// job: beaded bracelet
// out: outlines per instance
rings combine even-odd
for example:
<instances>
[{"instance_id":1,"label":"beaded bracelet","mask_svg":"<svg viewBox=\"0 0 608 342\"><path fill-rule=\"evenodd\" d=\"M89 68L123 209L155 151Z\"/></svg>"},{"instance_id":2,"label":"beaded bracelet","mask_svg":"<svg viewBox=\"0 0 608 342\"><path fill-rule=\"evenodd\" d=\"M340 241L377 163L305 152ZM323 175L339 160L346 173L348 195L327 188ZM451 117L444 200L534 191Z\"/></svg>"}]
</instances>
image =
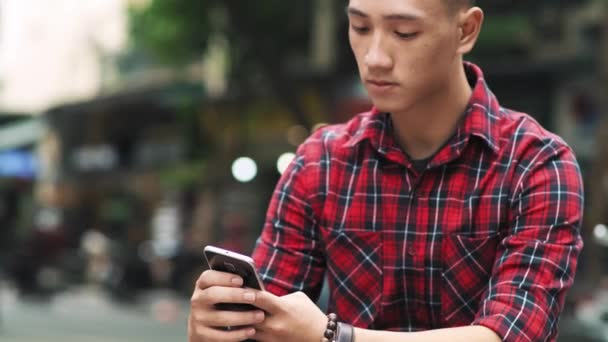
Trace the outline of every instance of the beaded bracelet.
<instances>
[{"instance_id":1,"label":"beaded bracelet","mask_svg":"<svg viewBox=\"0 0 608 342\"><path fill-rule=\"evenodd\" d=\"M321 341L322 342L330 342L334 341L334 337L336 336L337 325L337 316L335 313L331 313L327 315L328 321L325 332L324 331L324 336Z\"/></svg>"}]
</instances>

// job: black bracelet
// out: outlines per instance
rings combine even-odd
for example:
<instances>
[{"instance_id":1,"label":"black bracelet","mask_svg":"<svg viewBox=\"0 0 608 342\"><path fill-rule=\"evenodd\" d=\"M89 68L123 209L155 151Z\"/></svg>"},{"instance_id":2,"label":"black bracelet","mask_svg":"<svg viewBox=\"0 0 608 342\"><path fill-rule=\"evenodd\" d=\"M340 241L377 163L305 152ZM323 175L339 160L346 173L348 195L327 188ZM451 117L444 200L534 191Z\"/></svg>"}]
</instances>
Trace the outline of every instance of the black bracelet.
<instances>
[{"instance_id":1,"label":"black bracelet","mask_svg":"<svg viewBox=\"0 0 608 342\"><path fill-rule=\"evenodd\" d=\"M334 342L335 340L338 325L337 320L337 316L335 313L331 313L327 315L328 321L324 335L322 339L321 338L321 342Z\"/></svg>"},{"instance_id":2,"label":"black bracelet","mask_svg":"<svg viewBox=\"0 0 608 342\"><path fill-rule=\"evenodd\" d=\"M337 335L335 341L336 342L354 342L354 330L353 326L350 325L345 323L338 323Z\"/></svg>"}]
</instances>

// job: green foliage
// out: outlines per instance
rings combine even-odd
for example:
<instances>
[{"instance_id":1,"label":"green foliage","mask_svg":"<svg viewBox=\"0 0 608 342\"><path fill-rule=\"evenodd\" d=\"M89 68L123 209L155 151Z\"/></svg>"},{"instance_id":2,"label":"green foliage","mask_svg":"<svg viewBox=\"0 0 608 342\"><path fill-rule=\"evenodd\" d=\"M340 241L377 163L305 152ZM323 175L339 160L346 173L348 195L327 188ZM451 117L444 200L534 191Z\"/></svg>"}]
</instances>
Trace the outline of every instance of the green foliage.
<instances>
[{"instance_id":1,"label":"green foliage","mask_svg":"<svg viewBox=\"0 0 608 342\"><path fill-rule=\"evenodd\" d=\"M136 51L144 51L144 56L169 64L178 65L202 58L211 38L218 34L228 41L229 81L234 93L246 94L264 92L271 88L279 101L293 113L298 123L309 126L299 103L295 98L297 91L290 86L290 80L284 77L283 66L289 64L293 66L292 57L303 56L308 54L313 2L309 1L266 0L260 1L226 0L150 0L149 6L131 12L132 36Z\"/></svg>"},{"instance_id":2,"label":"green foliage","mask_svg":"<svg viewBox=\"0 0 608 342\"><path fill-rule=\"evenodd\" d=\"M179 64L200 58L206 48L210 29L210 24L206 14L209 10L210 1L202 0L151 0L148 6L141 8L134 8L130 9L131 25L131 32L136 49L141 49L154 56L163 62L174 64Z\"/></svg>"},{"instance_id":3,"label":"green foliage","mask_svg":"<svg viewBox=\"0 0 608 342\"><path fill-rule=\"evenodd\" d=\"M149 6L131 10L132 36L136 49L142 49L165 63L178 64L201 57L205 51L210 35L214 32L222 32L229 40L233 48L231 52L236 64L245 62L254 54L282 56L298 48L306 48L310 24L311 1L293 1L275 0L253 1L231 0L150 0Z\"/></svg>"}]
</instances>

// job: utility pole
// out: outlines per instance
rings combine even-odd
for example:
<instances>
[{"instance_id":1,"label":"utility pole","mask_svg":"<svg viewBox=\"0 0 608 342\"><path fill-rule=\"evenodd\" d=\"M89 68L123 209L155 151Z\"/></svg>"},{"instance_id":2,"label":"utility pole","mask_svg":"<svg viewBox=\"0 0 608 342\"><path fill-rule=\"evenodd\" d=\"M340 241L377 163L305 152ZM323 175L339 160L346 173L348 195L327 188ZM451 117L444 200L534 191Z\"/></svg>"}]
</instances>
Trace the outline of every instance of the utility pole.
<instances>
[{"instance_id":1,"label":"utility pole","mask_svg":"<svg viewBox=\"0 0 608 342\"><path fill-rule=\"evenodd\" d=\"M314 10L312 28L311 51L311 62L314 71L321 72L330 72L335 65L336 61L336 56L337 36L336 31L337 27L336 12L336 5L334 0L316 0L314 4Z\"/></svg>"}]
</instances>

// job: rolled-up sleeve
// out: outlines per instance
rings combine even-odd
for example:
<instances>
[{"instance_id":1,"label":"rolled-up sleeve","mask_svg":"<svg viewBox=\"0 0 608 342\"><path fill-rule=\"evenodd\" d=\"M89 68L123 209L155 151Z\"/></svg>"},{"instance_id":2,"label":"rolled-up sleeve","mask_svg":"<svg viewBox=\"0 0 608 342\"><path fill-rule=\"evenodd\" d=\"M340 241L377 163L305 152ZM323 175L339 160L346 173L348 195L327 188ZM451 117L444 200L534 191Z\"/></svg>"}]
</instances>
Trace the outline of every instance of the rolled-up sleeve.
<instances>
[{"instance_id":1,"label":"rolled-up sleeve","mask_svg":"<svg viewBox=\"0 0 608 342\"><path fill-rule=\"evenodd\" d=\"M268 208L265 224L254 251L253 257L267 291L279 295L284 295L298 291L302 291L315 301L319 295L325 270L325 262L322 244L320 239L316 217L310 199L311 195L309 189L315 181L306 168L307 152L307 143L300 147L294 160L283 174L275 189Z\"/></svg>"},{"instance_id":2,"label":"rolled-up sleeve","mask_svg":"<svg viewBox=\"0 0 608 342\"><path fill-rule=\"evenodd\" d=\"M473 324L487 327L493 330L505 341L554 341L557 337L558 318L562 310L567 290L572 286L577 266L577 260L583 245L580 233L583 209L583 188L580 170L570 147L550 142L539 148L519 165L513 181L509 219L509 226L499 245L488 289L484 296Z\"/></svg>"}]
</instances>

